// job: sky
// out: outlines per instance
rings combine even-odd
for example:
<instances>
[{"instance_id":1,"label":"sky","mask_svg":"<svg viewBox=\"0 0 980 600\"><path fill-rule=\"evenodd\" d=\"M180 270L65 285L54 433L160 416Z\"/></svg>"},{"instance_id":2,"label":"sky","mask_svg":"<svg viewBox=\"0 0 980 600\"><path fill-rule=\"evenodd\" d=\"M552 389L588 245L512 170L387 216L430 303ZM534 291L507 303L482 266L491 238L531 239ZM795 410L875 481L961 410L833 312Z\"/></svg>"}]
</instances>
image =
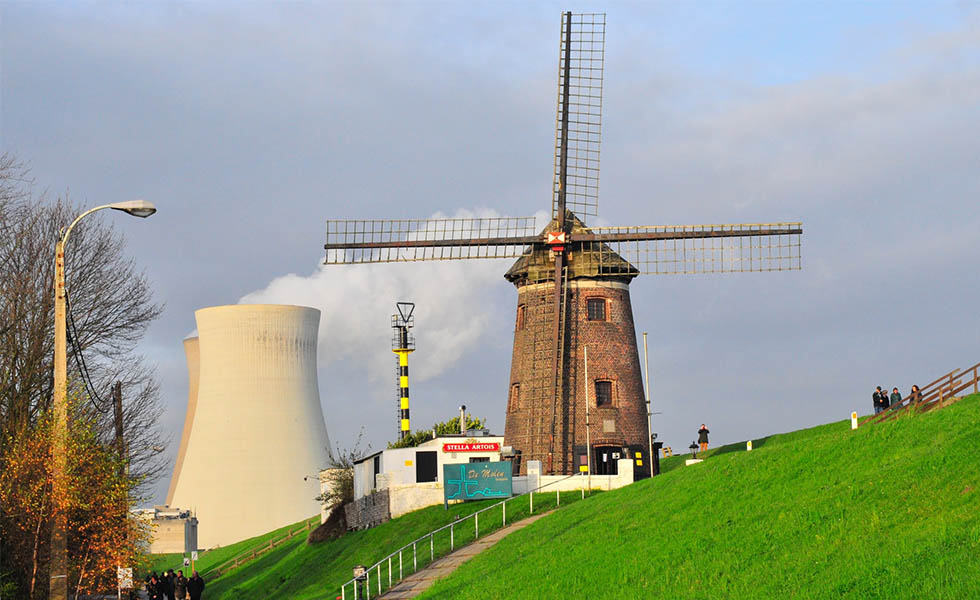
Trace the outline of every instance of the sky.
<instances>
[{"instance_id":1,"label":"sky","mask_svg":"<svg viewBox=\"0 0 980 600\"><path fill-rule=\"evenodd\" d=\"M363 430L362 449L379 449L396 436L394 358L390 351L390 317L397 301L415 301L417 351L411 356L413 428L451 418L461 403L502 434L517 293L503 278L509 260L387 265L323 266L326 219L543 215L550 207L560 11L607 13L599 225L804 222L802 271L637 278L631 286L637 335L647 331L655 432L676 450L686 448L704 421L716 445L848 418L851 411L869 412L874 385L906 389L980 360L976 263L980 243L980 2L842 2L566 3L316 2L70 3L0 1L0 147L30 164L38 193L68 196L86 206L138 198L154 201L160 212L146 220L100 215L120 231L166 308L138 348L157 369L165 412L159 423L173 440L166 454L176 455L187 399L187 376L181 340L195 329L194 310L212 305L265 302L308 305L322 309L318 365L321 401L332 444L349 449ZM145 503L162 503L170 475L167 471Z\"/></svg>"}]
</instances>

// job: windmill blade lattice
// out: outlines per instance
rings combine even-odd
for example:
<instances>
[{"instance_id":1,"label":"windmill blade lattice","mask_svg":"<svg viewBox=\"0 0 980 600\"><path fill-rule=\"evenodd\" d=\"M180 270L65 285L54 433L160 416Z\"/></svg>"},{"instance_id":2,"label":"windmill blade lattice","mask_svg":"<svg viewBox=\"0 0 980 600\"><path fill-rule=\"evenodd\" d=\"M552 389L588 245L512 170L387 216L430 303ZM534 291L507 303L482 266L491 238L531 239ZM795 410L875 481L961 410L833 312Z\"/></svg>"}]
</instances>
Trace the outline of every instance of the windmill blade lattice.
<instances>
[{"instance_id":1,"label":"windmill blade lattice","mask_svg":"<svg viewBox=\"0 0 980 600\"><path fill-rule=\"evenodd\" d=\"M801 270L801 239L802 231L800 223L772 223L762 224L689 225L679 226L613 227L588 229L574 237L582 242L579 255L571 259L581 269L581 260L594 262L594 271L600 275L614 275L628 270L636 274L696 274Z\"/></svg>"},{"instance_id":2,"label":"windmill blade lattice","mask_svg":"<svg viewBox=\"0 0 980 600\"><path fill-rule=\"evenodd\" d=\"M537 240L534 217L503 217L495 218L417 219L389 220L327 220L326 264L348 264L491 258L516 258L529 252L529 245Z\"/></svg>"},{"instance_id":3,"label":"windmill blade lattice","mask_svg":"<svg viewBox=\"0 0 980 600\"><path fill-rule=\"evenodd\" d=\"M584 222L588 222L588 216L597 216L604 60L605 14L565 14L570 23L563 18L561 36L556 127L552 217L558 215L564 170L565 208L571 211Z\"/></svg>"}]
</instances>

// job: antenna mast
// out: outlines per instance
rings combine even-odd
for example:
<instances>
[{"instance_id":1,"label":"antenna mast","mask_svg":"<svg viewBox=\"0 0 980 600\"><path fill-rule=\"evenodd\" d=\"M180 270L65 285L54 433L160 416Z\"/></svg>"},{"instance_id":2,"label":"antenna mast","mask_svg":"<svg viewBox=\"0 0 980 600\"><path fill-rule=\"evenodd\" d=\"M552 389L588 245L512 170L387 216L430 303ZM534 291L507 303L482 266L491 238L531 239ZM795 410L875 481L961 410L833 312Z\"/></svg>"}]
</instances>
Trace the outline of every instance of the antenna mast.
<instances>
[{"instance_id":1,"label":"antenna mast","mask_svg":"<svg viewBox=\"0 0 980 600\"><path fill-rule=\"evenodd\" d=\"M397 389L399 401L397 411L399 426L399 439L404 439L410 432L409 391L408 364L408 355L415 350L415 340L410 330L414 325L413 313L415 304L408 302L399 302L395 304L399 313L391 315L391 324L393 331L392 350L397 356L397 375L399 384Z\"/></svg>"}]
</instances>

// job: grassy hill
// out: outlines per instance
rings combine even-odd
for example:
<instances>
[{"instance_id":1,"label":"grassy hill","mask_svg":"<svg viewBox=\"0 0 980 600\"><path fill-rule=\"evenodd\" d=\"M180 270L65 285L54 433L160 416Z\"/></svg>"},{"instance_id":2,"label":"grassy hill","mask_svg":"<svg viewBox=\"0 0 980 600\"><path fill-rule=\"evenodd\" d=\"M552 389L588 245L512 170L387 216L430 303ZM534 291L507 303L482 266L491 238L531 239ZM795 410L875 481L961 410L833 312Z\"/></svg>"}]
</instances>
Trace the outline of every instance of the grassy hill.
<instances>
[{"instance_id":1,"label":"grassy hill","mask_svg":"<svg viewBox=\"0 0 980 600\"><path fill-rule=\"evenodd\" d=\"M207 584L205 595L209 600L226 599L242 600L336 598L342 583L351 578L353 566L358 564L371 565L385 555L441 526L493 503L489 501L453 505L447 511L441 506L435 506L410 513L369 530L350 532L338 539L307 545L307 535L297 535L255 560L216 578L208 578L208 570L254 548L266 545L270 539L278 538L301 523L202 554L197 566ZM508 502L507 519L511 522L529 515L529 500L525 497ZM480 534L484 535L501 526L501 512L494 510L480 516ZM154 555L150 568L177 568L181 563L182 555ZM555 494L535 494L534 503L535 513L553 508L556 502ZM472 541L474 534L471 520L467 525L455 530L455 543L459 545ZM449 531L434 538L435 557L449 552ZM427 541L418 547L419 567L429 562L429 546ZM560 497L563 506L581 499L577 493L565 493ZM412 555L411 550L404 556L405 574L410 572ZM387 570L383 577L387 587ZM397 560L394 566L397 574Z\"/></svg>"},{"instance_id":2,"label":"grassy hill","mask_svg":"<svg viewBox=\"0 0 980 600\"><path fill-rule=\"evenodd\" d=\"M716 449L703 464L677 468L680 457L668 462L665 475L596 496L562 510L510 536L433 586L423 598L455 598L473 595L490 598L980 598L980 416L980 396L974 395L949 408L851 431L847 421L757 440L751 453L744 451L744 443Z\"/></svg>"}]
</instances>

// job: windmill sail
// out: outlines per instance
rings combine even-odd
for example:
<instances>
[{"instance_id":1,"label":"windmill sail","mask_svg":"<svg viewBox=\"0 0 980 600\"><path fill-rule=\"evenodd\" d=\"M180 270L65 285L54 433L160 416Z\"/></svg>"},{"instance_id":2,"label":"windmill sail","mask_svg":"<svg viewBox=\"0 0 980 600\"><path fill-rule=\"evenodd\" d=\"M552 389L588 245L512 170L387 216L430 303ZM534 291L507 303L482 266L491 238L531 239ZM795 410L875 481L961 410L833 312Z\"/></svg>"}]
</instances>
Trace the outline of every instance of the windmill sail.
<instances>
[{"instance_id":1,"label":"windmill sail","mask_svg":"<svg viewBox=\"0 0 980 600\"><path fill-rule=\"evenodd\" d=\"M535 236L534 217L503 217L495 218L417 219L387 220L327 220L327 227L325 264L346 264L489 258L514 258L522 256L529 251L529 245L539 240L539 236Z\"/></svg>"},{"instance_id":2,"label":"windmill sail","mask_svg":"<svg viewBox=\"0 0 980 600\"><path fill-rule=\"evenodd\" d=\"M584 222L588 222L588 217L597 215L604 57L605 14L565 14L562 22L557 101L552 216L558 215L562 204Z\"/></svg>"},{"instance_id":3,"label":"windmill sail","mask_svg":"<svg viewBox=\"0 0 980 600\"><path fill-rule=\"evenodd\" d=\"M688 225L680 226L612 227L588 229L574 237L583 244L578 248L580 256L571 258L573 265L576 260L594 263L596 272L600 274L613 275L624 272L624 261L632 272L645 274L694 274L801 270L801 241L802 231L800 223L772 223L767 224Z\"/></svg>"}]
</instances>

